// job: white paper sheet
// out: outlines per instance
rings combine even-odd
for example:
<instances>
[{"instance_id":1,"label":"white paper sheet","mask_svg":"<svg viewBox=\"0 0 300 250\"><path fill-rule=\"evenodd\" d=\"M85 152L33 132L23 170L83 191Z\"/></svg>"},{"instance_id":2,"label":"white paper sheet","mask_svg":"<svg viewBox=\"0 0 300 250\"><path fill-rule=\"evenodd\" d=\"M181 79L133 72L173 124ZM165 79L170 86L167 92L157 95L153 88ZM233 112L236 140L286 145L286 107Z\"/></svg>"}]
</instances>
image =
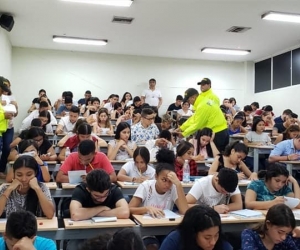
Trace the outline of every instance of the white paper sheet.
<instances>
[{"instance_id":1,"label":"white paper sheet","mask_svg":"<svg viewBox=\"0 0 300 250\"><path fill-rule=\"evenodd\" d=\"M164 217L160 218L161 219L165 219L180 218L181 216L167 209L163 210L163 211L165 215ZM153 217L151 215L147 214L146 214L142 217L145 219L153 219Z\"/></svg>"},{"instance_id":2,"label":"white paper sheet","mask_svg":"<svg viewBox=\"0 0 300 250\"><path fill-rule=\"evenodd\" d=\"M82 180L81 176L86 175L87 175L86 171L84 170L77 170L75 171L68 171L69 183L72 184L78 184L83 181Z\"/></svg>"}]
</instances>

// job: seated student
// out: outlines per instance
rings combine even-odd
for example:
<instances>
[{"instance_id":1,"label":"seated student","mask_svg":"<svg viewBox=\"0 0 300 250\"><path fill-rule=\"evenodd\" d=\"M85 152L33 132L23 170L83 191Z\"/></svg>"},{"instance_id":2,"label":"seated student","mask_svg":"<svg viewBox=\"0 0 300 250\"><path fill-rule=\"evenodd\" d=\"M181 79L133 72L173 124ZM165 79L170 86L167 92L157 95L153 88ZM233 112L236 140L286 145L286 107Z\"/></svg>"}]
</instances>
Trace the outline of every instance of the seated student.
<instances>
[{"instance_id":1,"label":"seated student","mask_svg":"<svg viewBox=\"0 0 300 250\"><path fill-rule=\"evenodd\" d=\"M271 140L268 134L269 133L264 133L265 125L263 120L259 117L254 117L252 126L251 131L250 131L245 135L244 142L246 146L252 145L256 145L258 146L271 144ZM249 151L248 155L245 160L245 164L249 167L248 168L252 170L254 165L254 152L253 148L250 148ZM259 159L259 168L264 170L265 166L265 158L263 157Z\"/></svg>"},{"instance_id":2,"label":"seated student","mask_svg":"<svg viewBox=\"0 0 300 250\"><path fill-rule=\"evenodd\" d=\"M223 168L216 174L207 176L195 181L195 182L188 194L187 193L186 197L188 204L203 204L207 205L211 207L220 214L227 213L230 211L233 211L242 209L242 199L240 191L238 187L238 177L235 171L231 169L227 168Z\"/></svg>"},{"instance_id":3,"label":"seated student","mask_svg":"<svg viewBox=\"0 0 300 250\"><path fill-rule=\"evenodd\" d=\"M228 125L228 129L229 135L231 135L239 133L246 133L247 131L242 125L243 120L244 122L244 117L240 115L235 115L233 118L233 120L229 126Z\"/></svg>"},{"instance_id":4,"label":"seated student","mask_svg":"<svg viewBox=\"0 0 300 250\"><path fill-rule=\"evenodd\" d=\"M253 102L249 105L252 107L252 115L254 116L257 110L258 112L259 109L259 103L257 102Z\"/></svg>"},{"instance_id":5,"label":"seated student","mask_svg":"<svg viewBox=\"0 0 300 250\"><path fill-rule=\"evenodd\" d=\"M35 216L30 212L20 210L22 211L13 212L8 216L7 221L5 227L5 231L0 239L0 250L36 250L34 249L43 250L57 250L56 245L53 240L38 236L37 235L37 221Z\"/></svg>"},{"instance_id":6,"label":"seated student","mask_svg":"<svg viewBox=\"0 0 300 250\"><path fill-rule=\"evenodd\" d=\"M108 99L110 100L102 107L106 109L107 109L108 113L110 114L114 107L114 105L117 101L118 103L118 96L114 94L111 94Z\"/></svg>"},{"instance_id":7,"label":"seated student","mask_svg":"<svg viewBox=\"0 0 300 250\"><path fill-rule=\"evenodd\" d=\"M80 111L78 107L74 106L72 106L69 112L69 115L61 118L57 126L55 134L59 134L71 132L72 132L73 129L77 120L79 119L79 115Z\"/></svg>"},{"instance_id":8,"label":"seated student","mask_svg":"<svg viewBox=\"0 0 300 250\"><path fill-rule=\"evenodd\" d=\"M290 125L282 134L278 134L277 138L276 139L274 142L275 145L282 141L290 139L293 139L297 137L300 133L300 129L298 125Z\"/></svg>"},{"instance_id":9,"label":"seated student","mask_svg":"<svg viewBox=\"0 0 300 250\"><path fill-rule=\"evenodd\" d=\"M38 96L39 94L39 96L33 99L31 106L27 112L29 113L36 109L38 109L40 105L41 97L46 95L46 91L44 89L40 89L39 92ZM51 106L51 102L47 97L47 100L50 106Z\"/></svg>"},{"instance_id":10,"label":"seated student","mask_svg":"<svg viewBox=\"0 0 300 250\"><path fill-rule=\"evenodd\" d=\"M299 160L300 156L300 135L298 135L293 139L291 139L283 141L277 144L271 152L268 160L270 161L268 162L288 161L294 161Z\"/></svg>"},{"instance_id":11,"label":"seated student","mask_svg":"<svg viewBox=\"0 0 300 250\"><path fill-rule=\"evenodd\" d=\"M157 163L156 167L156 171L155 180L147 180L140 184L137 189L134 195L129 204L131 214L145 214L147 213L153 217L159 217L164 216L163 210L166 209L172 210L175 203L179 210L179 213L184 214L188 208L181 183L178 179L174 171L174 166L168 163Z\"/></svg>"},{"instance_id":12,"label":"seated student","mask_svg":"<svg viewBox=\"0 0 300 250\"><path fill-rule=\"evenodd\" d=\"M253 121L252 111L253 111L252 107L249 105L245 105L243 109L244 113L246 117L246 124L249 126L251 126Z\"/></svg>"},{"instance_id":13,"label":"seated student","mask_svg":"<svg viewBox=\"0 0 300 250\"><path fill-rule=\"evenodd\" d=\"M273 136L275 136L284 132L289 126L294 125L298 117L299 116L293 113L290 115L286 115L285 117L285 121L282 123L276 123L273 128L272 133Z\"/></svg>"},{"instance_id":14,"label":"seated student","mask_svg":"<svg viewBox=\"0 0 300 250\"><path fill-rule=\"evenodd\" d=\"M124 114L118 117L117 122L116 120L116 125L117 127L119 123L124 122L129 123L127 124L132 125L133 123L132 115L132 111L131 107L125 107L124 110Z\"/></svg>"},{"instance_id":15,"label":"seated student","mask_svg":"<svg viewBox=\"0 0 300 250\"><path fill-rule=\"evenodd\" d=\"M38 117L42 122L42 129L43 129L45 133L53 134L53 129L51 124L50 123L51 116L50 115L50 111L46 110L44 110L40 112Z\"/></svg>"},{"instance_id":16,"label":"seated student","mask_svg":"<svg viewBox=\"0 0 300 250\"><path fill-rule=\"evenodd\" d=\"M228 114L232 116L232 117L236 114L236 110L234 108L232 103L230 103L228 98L225 98L223 101L223 105L225 106L226 114Z\"/></svg>"},{"instance_id":17,"label":"seated student","mask_svg":"<svg viewBox=\"0 0 300 250\"><path fill-rule=\"evenodd\" d=\"M54 105L55 110L57 110L62 106L63 106L65 102L65 98L67 97L71 97L69 98L73 99L73 93L70 91L65 91L62 93L62 97L58 99L57 100L54 104L53 107Z\"/></svg>"},{"instance_id":18,"label":"seated student","mask_svg":"<svg viewBox=\"0 0 300 250\"><path fill-rule=\"evenodd\" d=\"M122 106L123 109L126 109L124 108L129 106L133 103L132 99L132 96L130 92L125 92L122 97L121 101L120 102Z\"/></svg>"},{"instance_id":19,"label":"seated student","mask_svg":"<svg viewBox=\"0 0 300 250\"><path fill-rule=\"evenodd\" d=\"M181 108L182 103L183 99L182 95L177 95L175 103L170 104L168 108L166 113L170 115L171 115L171 112L174 111L180 110ZM176 119L176 117L173 117L173 119Z\"/></svg>"},{"instance_id":20,"label":"seated student","mask_svg":"<svg viewBox=\"0 0 300 250\"><path fill-rule=\"evenodd\" d=\"M170 150L173 150L172 136L170 132L167 130L162 130L159 134L157 139L148 140L145 144L145 148L146 146L150 153L150 159L151 161L155 161L158 150L162 148L166 148ZM175 145L175 142L174 143Z\"/></svg>"},{"instance_id":21,"label":"seated student","mask_svg":"<svg viewBox=\"0 0 300 250\"><path fill-rule=\"evenodd\" d=\"M38 170L38 164L34 158L30 156L25 155L20 157L13 163L14 178L11 184L7 185L2 185L0 188L0 213L1 215L4 211L7 218L12 212L22 210L26 210L32 212L36 216L40 217L44 216L50 219L54 216L54 207L52 201L50 192L47 186L43 183L38 182L37 178Z\"/></svg>"},{"instance_id":22,"label":"seated student","mask_svg":"<svg viewBox=\"0 0 300 250\"><path fill-rule=\"evenodd\" d=\"M263 112L270 112L272 117L274 116L273 109L274 108L270 105L265 105L267 106L262 107L262 109L258 109L255 111L255 115L257 116L261 116ZM253 103L250 105L253 107L252 105Z\"/></svg>"},{"instance_id":23,"label":"seated student","mask_svg":"<svg viewBox=\"0 0 300 250\"><path fill-rule=\"evenodd\" d=\"M50 176L47 163L42 160L41 159L38 155L37 150L38 152L38 147L37 143L34 140L30 139L28 140L24 140L19 143L19 155L17 155L16 159L23 154L27 154L32 153L35 160L37 161L38 165L38 172L36 177L39 182L49 182L51 177ZM8 182L12 182L14 177L14 175L13 168L10 168L6 177L6 181Z\"/></svg>"},{"instance_id":24,"label":"seated student","mask_svg":"<svg viewBox=\"0 0 300 250\"><path fill-rule=\"evenodd\" d=\"M247 190L245 196L245 204L247 208L252 209L268 209L276 204L285 202L284 196L291 197L300 198L300 189L297 180L292 176L290 176L288 171L285 166L278 163L272 163L268 165L268 169L258 172L259 180L253 181L248 185ZM292 182L294 193L291 188L287 184Z\"/></svg>"},{"instance_id":25,"label":"seated student","mask_svg":"<svg viewBox=\"0 0 300 250\"><path fill-rule=\"evenodd\" d=\"M107 155L110 160L124 160L133 157L133 153L136 148L136 144L132 142L131 141L131 133L130 126L127 122L122 122L117 125L117 128L115 134L115 139L108 142L108 151Z\"/></svg>"},{"instance_id":26,"label":"seated student","mask_svg":"<svg viewBox=\"0 0 300 250\"><path fill-rule=\"evenodd\" d=\"M77 131L76 130L76 135L69 137L62 147L58 157L58 160L63 161L65 160L65 152L67 147L69 147L71 153L72 152L77 152L79 143L84 140L92 140L95 145L95 151L98 151L98 147L97 138L92 135L92 128L89 124L85 123L83 123L79 125Z\"/></svg>"},{"instance_id":27,"label":"seated student","mask_svg":"<svg viewBox=\"0 0 300 250\"><path fill-rule=\"evenodd\" d=\"M15 147L23 140L27 138L27 136L29 129L27 130L23 130L13 141L10 145L10 148L14 148ZM31 124L30 128L35 127L43 128L42 127L42 123L40 119L38 118L34 118L31 122Z\"/></svg>"},{"instance_id":28,"label":"seated student","mask_svg":"<svg viewBox=\"0 0 300 250\"><path fill-rule=\"evenodd\" d=\"M116 102L114 105L114 107L112 111L111 112L111 119L116 119L123 115L124 115L124 113L122 105L120 102Z\"/></svg>"},{"instance_id":29,"label":"seated student","mask_svg":"<svg viewBox=\"0 0 300 250\"><path fill-rule=\"evenodd\" d=\"M110 116L108 110L105 108L100 108L96 114L92 115L92 116L95 121L92 125L93 127L93 133L98 134L112 134L114 133L112 123L111 125Z\"/></svg>"},{"instance_id":30,"label":"seated student","mask_svg":"<svg viewBox=\"0 0 300 250\"><path fill-rule=\"evenodd\" d=\"M141 114L141 118L140 122L132 126L131 127L131 138L133 142L140 143L144 143L148 140L149 140L153 139L159 135L159 131L157 127L153 122L155 118L155 114L153 110L150 108L144 108Z\"/></svg>"},{"instance_id":31,"label":"seated student","mask_svg":"<svg viewBox=\"0 0 300 250\"><path fill-rule=\"evenodd\" d=\"M155 169L151 166L149 164L150 159L150 155L148 149L145 147L139 147L137 148L136 148L133 154L133 161L129 161L123 165L119 172L118 173L117 177L118 181L125 181L137 183L141 183L146 180L150 180L155 179Z\"/></svg>"},{"instance_id":32,"label":"seated student","mask_svg":"<svg viewBox=\"0 0 300 250\"><path fill-rule=\"evenodd\" d=\"M71 97L67 96L66 95L64 102L64 104L59 107L56 112L56 115L64 116L69 114L70 111L73 106L73 101Z\"/></svg>"},{"instance_id":33,"label":"seated student","mask_svg":"<svg viewBox=\"0 0 300 250\"><path fill-rule=\"evenodd\" d=\"M91 97L87 104L83 107L82 108L80 112L83 113L83 117L88 117L93 114L96 114L100 107L100 99L96 97Z\"/></svg>"},{"instance_id":34,"label":"seated student","mask_svg":"<svg viewBox=\"0 0 300 250\"><path fill-rule=\"evenodd\" d=\"M37 110L32 111L22 122L22 124L20 130L21 131L29 128L32 120L35 118L38 118L40 112L44 110L47 110L48 112L48 108L49 106L47 102L42 101L40 104L39 109ZM53 125L57 125L57 121L51 111L50 113L51 119L50 124Z\"/></svg>"},{"instance_id":35,"label":"seated student","mask_svg":"<svg viewBox=\"0 0 300 250\"><path fill-rule=\"evenodd\" d=\"M266 127L274 127L275 123L274 122L273 117L271 113L272 112L266 111L264 111L261 115L262 120L263 120Z\"/></svg>"},{"instance_id":36,"label":"seated student","mask_svg":"<svg viewBox=\"0 0 300 250\"><path fill-rule=\"evenodd\" d=\"M287 109L283 111L282 115L275 118L274 119L275 124L282 123L286 122L285 121L286 116L289 116L293 113L291 109Z\"/></svg>"},{"instance_id":37,"label":"seated student","mask_svg":"<svg viewBox=\"0 0 300 250\"><path fill-rule=\"evenodd\" d=\"M84 96L84 98L79 99L78 101L78 105L79 109L82 105L85 105L87 100L92 97L91 91L90 90L86 90Z\"/></svg>"},{"instance_id":38,"label":"seated student","mask_svg":"<svg viewBox=\"0 0 300 250\"><path fill-rule=\"evenodd\" d=\"M241 237L242 243L241 250L264 250L268 249L279 250L287 249L292 250L299 250L299 240L292 238L291 234L296 225L295 217L292 211L289 207L284 204L276 204L269 209L266 215L265 221L255 226L251 229L245 229L242 233Z\"/></svg>"},{"instance_id":39,"label":"seated student","mask_svg":"<svg viewBox=\"0 0 300 250\"><path fill-rule=\"evenodd\" d=\"M167 130L171 129L172 124L174 120L172 119L170 115L166 114L164 114L161 119L161 123L155 123L160 132L163 130Z\"/></svg>"},{"instance_id":40,"label":"seated student","mask_svg":"<svg viewBox=\"0 0 300 250\"><path fill-rule=\"evenodd\" d=\"M181 106L182 108L177 111L177 120L178 120L182 117L189 117L193 115L193 113L190 109L190 103L188 101L184 101L186 102L183 102Z\"/></svg>"},{"instance_id":41,"label":"seated student","mask_svg":"<svg viewBox=\"0 0 300 250\"><path fill-rule=\"evenodd\" d=\"M44 161L54 161L58 158L55 152L52 144L47 138L47 137L44 132L43 129L37 127L33 127L28 130L28 131L26 139L31 139L37 143L38 147L38 156ZM18 151L16 149L12 149L8 159L14 161L17 155L18 155Z\"/></svg>"},{"instance_id":42,"label":"seated student","mask_svg":"<svg viewBox=\"0 0 300 250\"><path fill-rule=\"evenodd\" d=\"M177 176L180 181L182 181L183 175L183 166L185 162L185 160L188 160L188 162L190 169L190 175L193 176L197 176L198 174L196 161L192 159L193 157L194 147L192 146L194 145L189 142L185 141L181 141L178 145L176 151L175 170Z\"/></svg>"},{"instance_id":43,"label":"seated student","mask_svg":"<svg viewBox=\"0 0 300 250\"><path fill-rule=\"evenodd\" d=\"M91 140L84 140L79 143L78 152L72 153L69 155L61 166L56 177L56 181L62 183L68 183L69 181L68 175L68 171L81 170L86 170L87 173L95 169L103 169L108 173L110 177L112 182L114 182L117 180L116 176L115 171L109 160L106 155L101 152L96 152L95 145Z\"/></svg>"},{"instance_id":44,"label":"seated student","mask_svg":"<svg viewBox=\"0 0 300 250\"><path fill-rule=\"evenodd\" d=\"M248 151L248 149L245 145L245 144L238 141L236 141L226 146L225 150L223 154L219 154L214 160L209 170L208 174L215 174L215 173L220 171L220 169L224 168L224 167L232 169L236 171L238 175L239 180L243 179L248 178L252 180L257 180L257 173L253 172L252 174L251 172L248 168L243 161L247 155Z\"/></svg>"},{"instance_id":45,"label":"seated student","mask_svg":"<svg viewBox=\"0 0 300 250\"><path fill-rule=\"evenodd\" d=\"M220 215L215 211L211 208L205 205L200 205L189 208L183 218L181 222L176 229L169 234L164 240L159 250L180 250L184 249L189 250L196 249L225 250L231 250L233 249L229 243L223 239L221 224L222 226Z\"/></svg>"},{"instance_id":46,"label":"seated student","mask_svg":"<svg viewBox=\"0 0 300 250\"><path fill-rule=\"evenodd\" d=\"M126 219L130 217L129 208L127 203L123 196L121 190L115 185L111 184L110 178L108 174L104 171L100 169L95 169L89 173L86 177L86 183L82 183L75 188L72 195L72 199L70 205L70 215L72 220L76 221L89 219L95 216L100 216L107 217L114 216L120 219ZM76 250L78 246L82 240L72 240L68 242L67 250Z\"/></svg>"},{"instance_id":47,"label":"seated student","mask_svg":"<svg viewBox=\"0 0 300 250\"><path fill-rule=\"evenodd\" d=\"M213 131L209 128L202 128L204 129L198 131L196 134L195 138L191 139L189 142L193 144L194 148L194 154L193 159L196 161L202 161L208 158L212 158L216 157L219 153L219 152L213 140L214 140L214 135Z\"/></svg>"}]
</instances>

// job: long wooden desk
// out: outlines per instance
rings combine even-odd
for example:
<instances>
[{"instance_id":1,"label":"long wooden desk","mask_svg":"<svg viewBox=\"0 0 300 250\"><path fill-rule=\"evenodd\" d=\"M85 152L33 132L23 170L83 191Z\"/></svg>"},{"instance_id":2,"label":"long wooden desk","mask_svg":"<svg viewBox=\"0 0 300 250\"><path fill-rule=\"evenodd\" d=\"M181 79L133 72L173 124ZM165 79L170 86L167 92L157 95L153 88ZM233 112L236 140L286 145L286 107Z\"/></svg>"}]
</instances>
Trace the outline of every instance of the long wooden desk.
<instances>
[{"instance_id":1,"label":"long wooden desk","mask_svg":"<svg viewBox=\"0 0 300 250\"><path fill-rule=\"evenodd\" d=\"M48 167L48 171L51 172L58 171L60 167L60 164L57 163L57 161L44 161L47 163ZM14 161L10 161L9 164L10 167L13 167Z\"/></svg>"},{"instance_id":2,"label":"long wooden desk","mask_svg":"<svg viewBox=\"0 0 300 250\"><path fill-rule=\"evenodd\" d=\"M253 148L254 152L254 167L253 171L257 173L258 172L259 164L259 155L262 154L270 154L273 148L274 150L274 145L256 146L258 145L250 145L247 147L252 148Z\"/></svg>"},{"instance_id":3,"label":"long wooden desk","mask_svg":"<svg viewBox=\"0 0 300 250\"><path fill-rule=\"evenodd\" d=\"M300 160L296 161L280 161L280 163L282 163L286 164L286 167L290 174L291 175L292 175L292 171L295 170L300 170Z\"/></svg>"}]
</instances>

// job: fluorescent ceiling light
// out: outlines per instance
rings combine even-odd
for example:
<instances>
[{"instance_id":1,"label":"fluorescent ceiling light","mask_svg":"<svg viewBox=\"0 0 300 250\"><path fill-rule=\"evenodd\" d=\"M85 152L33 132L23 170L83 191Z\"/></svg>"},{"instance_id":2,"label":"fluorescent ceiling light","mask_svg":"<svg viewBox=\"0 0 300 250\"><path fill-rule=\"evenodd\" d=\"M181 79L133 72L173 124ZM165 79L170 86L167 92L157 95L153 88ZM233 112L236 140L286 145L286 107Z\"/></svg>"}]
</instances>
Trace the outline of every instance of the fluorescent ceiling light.
<instances>
[{"instance_id":1,"label":"fluorescent ceiling light","mask_svg":"<svg viewBox=\"0 0 300 250\"><path fill-rule=\"evenodd\" d=\"M95 4L106 5L115 6L128 7L132 5L133 0L60 0L62 1L75 2L80 3Z\"/></svg>"},{"instance_id":2,"label":"fluorescent ceiling light","mask_svg":"<svg viewBox=\"0 0 300 250\"><path fill-rule=\"evenodd\" d=\"M218 54L233 55L246 55L250 53L252 51L248 50L243 50L231 49L215 48L207 48L209 47L201 49L201 52L206 53Z\"/></svg>"},{"instance_id":3,"label":"fluorescent ceiling light","mask_svg":"<svg viewBox=\"0 0 300 250\"><path fill-rule=\"evenodd\" d=\"M93 39L78 38L74 37L57 36L53 36L53 41L56 42L61 43L78 44L89 45L102 46L107 44L107 40Z\"/></svg>"},{"instance_id":4,"label":"fluorescent ceiling light","mask_svg":"<svg viewBox=\"0 0 300 250\"><path fill-rule=\"evenodd\" d=\"M273 11L266 13L261 16L262 19L269 20L278 21L291 22L300 23L300 15L298 14L283 13L279 12L271 12Z\"/></svg>"}]
</instances>

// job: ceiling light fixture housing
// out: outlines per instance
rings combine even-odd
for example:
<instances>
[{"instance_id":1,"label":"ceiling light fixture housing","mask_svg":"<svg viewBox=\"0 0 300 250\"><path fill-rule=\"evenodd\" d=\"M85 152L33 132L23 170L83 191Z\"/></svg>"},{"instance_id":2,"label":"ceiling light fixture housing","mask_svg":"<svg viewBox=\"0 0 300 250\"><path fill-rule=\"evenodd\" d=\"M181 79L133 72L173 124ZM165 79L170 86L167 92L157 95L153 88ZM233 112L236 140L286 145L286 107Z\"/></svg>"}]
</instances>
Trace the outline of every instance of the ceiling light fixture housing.
<instances>
[{"instance_id":1,"label":"ceiling light fixture housing","mask_svg":"<svg viewBox=\"0 0 300 250\"><path fill-rule=\"evenodd\" d=\"M279 21L288 22L300 23L300 14L295 14L289 13L277 12L271 11L262 15L261 18L265 20Z\"/></svg>"},{"instance_id":2,"label":"ceiling light fixture housing","mask_svg":"<svg viewBox=\"0 0 300 250\"><path fill-rule=\"evenodd\" d=\"M53 41L59 43L77 44L86 45L102 46L107 44L108 41L107 40L99 39L95 39L81 38L75 37L57 36L53 36Z\"/></svg>"},{"instance_id":3,"label":"ceiling light fixture housing","mask_svg":"<svg viewBox=\"0 0 300 250\"><path fill-rule=\"evenodd\" d=\"M60 0L63 1L71 2L82 3L91 4L108 5L113 6L126 7L130 7L133 2L133 0Z\"/></svg>"},{"instance_id":4,"label":"ceiling light fixture housing","mask_svg":"<svg viewBox=\"0 0 300 250\"><path fill-rule=\"evenodd\" d=\"M218 54L231 55L246 55L252 52L250 51L252 50L246 50L232 49L218 48L214 48L206 47L201 49L201 52L206 53Z\"/></svg>"}]
</instances>

